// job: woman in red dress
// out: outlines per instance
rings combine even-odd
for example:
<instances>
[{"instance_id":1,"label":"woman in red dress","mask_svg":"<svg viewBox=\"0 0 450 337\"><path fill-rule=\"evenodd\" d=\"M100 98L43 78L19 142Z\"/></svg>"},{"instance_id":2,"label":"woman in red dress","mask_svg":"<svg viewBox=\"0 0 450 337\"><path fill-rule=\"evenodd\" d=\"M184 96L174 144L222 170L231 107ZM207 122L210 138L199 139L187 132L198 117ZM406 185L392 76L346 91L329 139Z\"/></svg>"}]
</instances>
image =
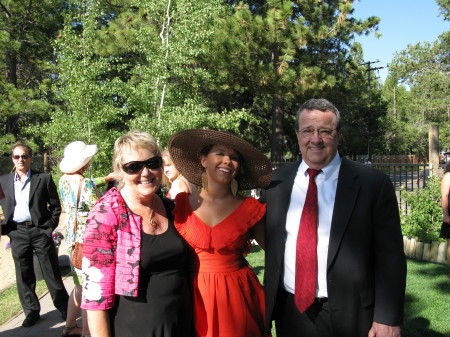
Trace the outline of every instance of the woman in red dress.
<instances>
[{"instance_id":1,"label":"woman in red dress","mask_svg":"<svg viewBox=\"0 0 450 337\"><path fill-rule=\"evenodd\" d=\"M232 134L218 131L194 129L178 132L169 140L169 149L173 162L180 172L191 182L203 186L199 194L179 193L176 198L176 206L173 212L175 216L175 226L195 252L192 265L195 327L197 336L218 337L258 337L264 335L264 296L263 289L256 276L244 257L251 249L250 240L253 236L261 243L263 236L262 219L265 213L265 206L252 197L246 198L236 193L241 190L265 187L270 183L272 170L270 161L266 156L246 141Z\"/></svg>"}]
</instances>

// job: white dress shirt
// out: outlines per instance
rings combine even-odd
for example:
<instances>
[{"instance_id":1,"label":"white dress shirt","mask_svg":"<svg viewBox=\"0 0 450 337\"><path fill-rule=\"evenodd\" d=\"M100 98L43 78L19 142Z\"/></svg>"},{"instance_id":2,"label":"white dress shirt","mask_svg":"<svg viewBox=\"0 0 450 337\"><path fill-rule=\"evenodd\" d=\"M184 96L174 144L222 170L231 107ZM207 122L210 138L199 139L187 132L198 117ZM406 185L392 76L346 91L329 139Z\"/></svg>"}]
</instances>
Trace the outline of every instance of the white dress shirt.
<instances>
[{"instance_id":1,"label":"white dress shirt","mask_svg":"<svg viewBox=\"0 0 450 337\"><path fill-rule=\"evenodd\" d=\"M326 279L329 238L333 213L339 171L341 163L341 159L338 152L331 162L321 170L323 171L315 177L318 195L318 242L317 247L318 277L316 293L316 297L327 297L327 283ZM300 165L295 178L286 220L286 228L287 234L284 258L284 264L283 283L285 290L293 294L295 291L295 277L296 247L297 237L299 229L301 216L305 200L309 182L309 176L306 171L309 167L303 160Z\"/></svg>"},{"instance_id":2,"label":"white dress shirt","mask_svg":"<svg viewBox=\"0 0 450 337\"><path fill-rule=\"evenodd\" d=\"M14 178L14 193L15 203L14 212L12 220L18 222L31 221L31 216L29 208L29 200L31 177L31 172L29 169L27 173L27 178L23 184L21 181L19 175L15 171Z\"/></svg>"}]
</instances>

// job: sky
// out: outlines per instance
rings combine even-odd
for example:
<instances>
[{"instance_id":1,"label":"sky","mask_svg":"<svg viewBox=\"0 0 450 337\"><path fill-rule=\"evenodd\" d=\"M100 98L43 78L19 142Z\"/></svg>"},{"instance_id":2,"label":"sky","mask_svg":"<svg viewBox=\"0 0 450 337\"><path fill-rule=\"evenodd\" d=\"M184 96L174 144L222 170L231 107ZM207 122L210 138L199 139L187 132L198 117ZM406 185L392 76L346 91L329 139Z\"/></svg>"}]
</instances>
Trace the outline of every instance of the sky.
<instances>
[{"instance_id":1,"label":"sky","mask_svg":"<svg viewBox=\"0 0 450 337\"><path fill-rule=\"evenodd\" d=\"M364 55L364 60L372 62L379 61L370 65L372 68L377 67L385 67L382 69L375 71L375 74L383 83L386 78L388 73L387 67L393 58L395 53L405 50L409 44L414 45L419 42L432 42L438 39L438 36L445 31L450 29L450 22L444 21L442 16L439 15L439 8L435 0L360 0L353 3L354 8L353 17L364 19L371 16L378 16L381 20L378 31L382 36L377 39L372 32L369 36L359 36L355 39L362 44Z\"/></svg>"}]
</instances>

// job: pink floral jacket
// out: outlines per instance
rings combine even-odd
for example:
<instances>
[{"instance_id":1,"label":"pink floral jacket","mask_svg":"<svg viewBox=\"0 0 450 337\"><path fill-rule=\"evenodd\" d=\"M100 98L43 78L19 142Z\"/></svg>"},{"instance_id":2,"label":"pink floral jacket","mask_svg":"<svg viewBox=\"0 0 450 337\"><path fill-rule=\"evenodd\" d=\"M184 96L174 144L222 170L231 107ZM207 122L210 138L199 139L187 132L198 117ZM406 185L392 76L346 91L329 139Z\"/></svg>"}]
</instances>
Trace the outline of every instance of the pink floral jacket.
<instances>
[{"instance_id":1,"label":"pink floral jacket","mask_svg":"<svg viewBox=\"0 0 450 337\"><path fill-rule=\"evenodd\" d=\"M105 310L113 307L115 294L137 297L138 293L139 265L141 240L141 217L131 212L117 189L112 187L98 202L89 213L83 243L83 256L82 267L83 275L82 308L90 310Z\"/></svg>"}]
</instances>

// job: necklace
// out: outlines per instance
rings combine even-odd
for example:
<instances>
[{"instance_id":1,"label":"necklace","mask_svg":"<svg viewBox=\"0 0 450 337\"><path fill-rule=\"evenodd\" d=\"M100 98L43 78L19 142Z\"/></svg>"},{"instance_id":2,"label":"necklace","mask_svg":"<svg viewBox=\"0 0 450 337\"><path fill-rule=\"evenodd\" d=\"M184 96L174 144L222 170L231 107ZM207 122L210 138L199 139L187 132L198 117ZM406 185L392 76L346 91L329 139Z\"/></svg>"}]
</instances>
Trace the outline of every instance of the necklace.
<instances>
[{"instance_id":1,"label":"necklace","mask_svg":"<svg viewBox=\"0 0 450 337\"><path fill-rule=\"evenodd\" d=\"M150 214L149 220L149 224L154 228L155 228L159 225L158 224L153 218L154 218L154 210L152 207Z\"/></svg>"}]
</instances>

